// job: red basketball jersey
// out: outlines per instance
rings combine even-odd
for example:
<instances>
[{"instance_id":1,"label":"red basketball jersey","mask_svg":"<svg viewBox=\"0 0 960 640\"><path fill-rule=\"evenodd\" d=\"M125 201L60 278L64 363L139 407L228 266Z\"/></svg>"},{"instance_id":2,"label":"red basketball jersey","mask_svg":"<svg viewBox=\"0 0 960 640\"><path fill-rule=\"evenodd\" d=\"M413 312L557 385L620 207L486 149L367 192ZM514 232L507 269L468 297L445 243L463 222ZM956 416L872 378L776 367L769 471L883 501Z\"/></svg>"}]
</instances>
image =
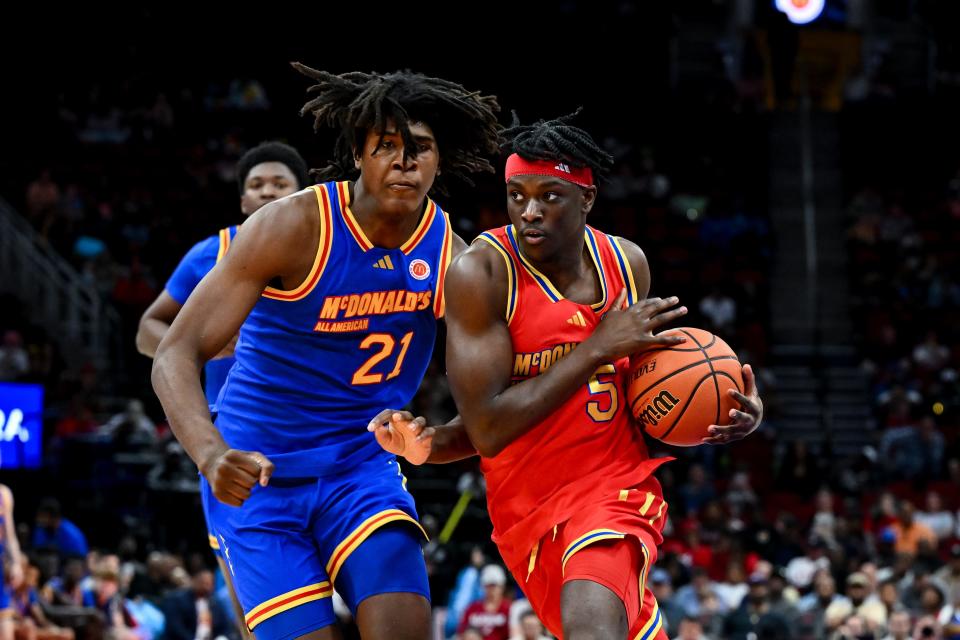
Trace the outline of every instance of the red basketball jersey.
<instances>
[{"instance_id":1,"label":"red basketball jersey","mask_svg":"<svg viewBox=\"0 0 960 640\"><path fill-rule=\"evenodd\" d=\"M535 543L548 531L590 505L591 501L605 492L636 485L650 475L665 459L651 460L639 429L633 424L628 403L623 395L629 370L629 357L601 366L587 384L548 417L492 458L481 458L481 468L486 478L488 507L494 527L493 538L509 567L526 558ZM567 299L521 254L513 225L482 233L477 239L493 246L505 260L508 277L507 320L514 352L513 384L541 374L590 335L625 286L629 305L637 302L637 293L631 270L617 239L587 226L584 243L593 260L602 290L600 300L593 304L580 304Z\"/></svg>"}]
</instances>

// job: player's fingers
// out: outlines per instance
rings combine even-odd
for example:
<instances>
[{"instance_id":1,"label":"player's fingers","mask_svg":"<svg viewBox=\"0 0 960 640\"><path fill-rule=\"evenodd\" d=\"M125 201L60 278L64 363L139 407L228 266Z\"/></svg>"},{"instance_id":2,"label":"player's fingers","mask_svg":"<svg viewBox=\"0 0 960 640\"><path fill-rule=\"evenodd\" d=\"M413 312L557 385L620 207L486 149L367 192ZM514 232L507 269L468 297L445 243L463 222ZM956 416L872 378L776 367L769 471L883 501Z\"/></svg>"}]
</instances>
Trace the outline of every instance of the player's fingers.
<instances>
[{"instance_id":1,"label":"player's fingers","mask_svg":"<svg viewBox=\"0 0 960 640\"><path fill-rule=\"evenodd\" d=\"M259 480L259 484L264 487L267 485L275 470L275 466L273 462L268 459L262 452L253 452L251 455L255 460L259 468L258 478Z\"/></svg>"},{"instance_id":2,"label":"player's fingers","mask_svg":"<svg viewBox=\"0 0 960 640\"><path fill-rule=\"evenodd\" d=\"M230 506L238 507L242 505L242 501L236 498L229 494L214 492L215 497L221 502Z\"/></svg>"},{"instance_id":3,"label":"player's fingers","mask_svg":"<svg viewBox=\"0 0 960 640\"><path fill-rule=\"evenodd\" d=\"M392 439L392 430L389 424L378 424L374 429L374 434L377 441L383 448L387 448Z\"/></svg>"},{"instance_id":4,"label":"player's fingers","mask_svg":"<svg viewBox=\"0 0 960 640\"><path fill-rule=\"evenodd\" d=\"M670 334L661 333L652 337L655 343L668 345L681 344L687 341L686 337L682 335Z\"/></svg>"},{"instance_id":5,"label":"player's fingers","mask_svg":"<svg viewBox=\"0 0 960 640\"><path fill-rule=\"evenodd\" d=\"M237 481L232 482L224 487L224 493L228 494L241 501L244 501L250 497L253 484L247 485Z\"/></svg>"},{"instance_id":6,"label":"player's fingers","mask_svg":"<svg viewBox=\"0 0 960 640\"><path fill-rule=\"evenodd\" d=\"M237 503L232 506L237 506L249 497L249 489L244 487L235 481L225 481L219 483L216 487L212 487L215 496L223 502L229 502Z\"/></svg>"},{"instance_id":7,"label":"player's fingers","mask_svg":"<svg viewBox=\"0 0 960 640\"><path fill-rule=\"evenodd\" d=\"M685 306L681 307L664 312L651 316L647 321L647 325L651 328L657 328L674 320L686 314L688 310Z\"/></svg>"},{"instance_id":8,"label":"player's fingers","mask_svg":"<svg viewBox=\"0 0 960 640\"><path fill-rule=\"evenodd\" d=\"M627 293L626 288L623 288L617 296L611 308L616 309L620 309L622 310L627 308Z\"/></svg>"},{"instance_id":9,"label":"player's fingers","mask_svg":"<svg viewBox=\"0 0 960 640\"><path fill-rule=\"evenodd\" d=\"M754 373L751 365L745 364L742 368L744 383L744 391L745 395L750 396L754 395L756 392L756 382Z\"/></svg>"},{"instance_id":10,"label":"player's fingers","mask_svg":"<svg viewBox=\"0 0 960 640\"><path fill-rule=\"evenodd\" d=\"M755 405L751 398L748 397L735 389L731 389L727 391L729 395L740 403L743 408L751 408Z\"/></svg>"},{"instance_id":11,"label":"player's fingers","mask_svg":"<svg viewBox=\"0 0 960 640\"><path fill-rule=\"evenodd\" d=\"M405 411L394 411L391 416L391 420L395 423L406 422L410 422L414 420L414 417L412 413Z\"/></svg>"},{"instance_id":12,"label":"player's fingers","mask_svg":"<svg viewBox=\"0 0 960 640\"><path fill-rule=\"evenodd\" d=\"M255 456L255 452L232 450L225 456L225 460L229 463L229 468L249 475L255 478L259 475L260 467L259 461Z\"/></svg>"},{"instance_id":13,"label":"player's fingers","mask_svg":"<svg viewBox=\"0 0 960 640\"><path fill-rule=\"evenodd\" d=\"M659 303L662 302L662 298L656 297L652 297L635 303L631 308L643 313L648 312L653 313Z\"/></svg>"},{"instance_id":14,"label":"player's fingers","mask_svg":"<svg viewBox=\"0 0 960 640\"><path fill-rule=\"evenodd\" d=\"M658 314L665 310L678 304L680 299L676 296L672 296L667 298L654 298L648 299L649 304L646 309L650 316Z\"/></svg>"},{"instance_id":15,"label":"player's fingers","mask_svg":"<svg viewBox=\"0 0 960 640\"><path fill-rule=\"evenodd\" d=\"M436 432L436 427L426 427L416 436L415 442L420 443L424 443L432 441L432 439Z\"/></svg>"},{"instance_id":16,"label":"player's fingers","mask_svg":"<svg viewBox=\"0 0 960 640\"><path fill-rule=\"evenodd\" d=\"M734 423L752 427L755 422L755 417L749 413L733 409L732 409L729 414Z\"/></svg>"},{"instance_id":17,"label":"player's fingers","mask_svg":"<svg viewBox=\"0 0 960 640\"><path fill-rule=\"evenodd\" d=\"M734 440L739 439L743 435L737 436L736 427L730 426L710 425L707 430L709 436L702 439L701 443L708 444L725 444Z\"/></svg>"},{"instance_id":18,"label":"player's fingers","mask_svg":"<svg viewBox=\"0 0 960 640\"><path fill-rule=\"evenodd\" d=\"M408 423L408 429L415 434L420 433L426 426L426 419L422 416L414 419Z\"/></svg>"},{"instance_id":19,"label":"player's fingers","mask_svg":"<svg viewBox=\"0 0 960 640\"><path fill-rule=\"evenodd\" d=\"M378 425L389 422L391 416L396 412L394 409L385 409L380 412L372 419L368 425L368 431L374 431Z\"/></svg>"}]
</instances>

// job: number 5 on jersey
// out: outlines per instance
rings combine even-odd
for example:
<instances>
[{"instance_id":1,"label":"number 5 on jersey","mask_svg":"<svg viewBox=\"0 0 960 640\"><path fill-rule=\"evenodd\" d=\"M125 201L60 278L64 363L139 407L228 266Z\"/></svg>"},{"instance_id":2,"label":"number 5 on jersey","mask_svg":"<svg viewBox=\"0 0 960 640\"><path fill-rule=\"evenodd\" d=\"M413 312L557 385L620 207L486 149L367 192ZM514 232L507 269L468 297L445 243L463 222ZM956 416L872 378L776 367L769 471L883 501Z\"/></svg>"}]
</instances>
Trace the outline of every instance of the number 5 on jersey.
<instances>
[{"instance_id":1,"label":"number 5 on jersey","mask_svg":"<svg viewBox=\"0 0 960 640\"><path fill-rule=\"evenodd\" d=\"M412 331L405 334L400 340L401 348L395 365L385 379L383 373L370 373L371 369L384 360L391 356L396 346L396 340L392 335L384 333L374 333L367 336L360 344L360 349L374 349L379 344L379 350L371 356L357 369L352 378L352 385L362 385L377 384L396 377L400 374L401 368L413 335Z\"/></svg>"}]
</instances>

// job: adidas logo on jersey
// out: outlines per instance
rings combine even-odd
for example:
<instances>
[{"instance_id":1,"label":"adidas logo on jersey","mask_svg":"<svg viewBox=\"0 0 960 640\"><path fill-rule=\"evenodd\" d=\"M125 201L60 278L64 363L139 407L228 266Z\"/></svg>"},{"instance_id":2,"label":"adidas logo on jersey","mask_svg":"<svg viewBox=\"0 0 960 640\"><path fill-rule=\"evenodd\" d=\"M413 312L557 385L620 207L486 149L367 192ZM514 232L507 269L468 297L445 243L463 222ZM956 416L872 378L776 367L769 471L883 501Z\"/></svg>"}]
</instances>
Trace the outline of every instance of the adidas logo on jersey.
<instances>
[{"instance_id":1,"label":"adidas logo on jersey","mask_svg":"<svg viewBox=\"0 0 960 640\"><path fill-rule=\"evenodd\" d=\"M568 165L564 163L559 163L555 166L555 170L570 174L571 173L572 173Z\"/></svg>"},{"instance_id":2,"label":"adidas logo on jersey","mask_svg":"<svg viewBox=\"0 0 960 640\"><path fill-rule=\"evenodd\" d=\"M586 323L585 319L579 310L577 313L566 321L569 325L570 324L582 327L586 327Z\"/></svg>"},{"instance_id":3,"label":"adidas logo on jersey","mask_svg":"<svg viewBox=\"0 0 960 640\"><path fill-rule=\"evenodd\" d=\"M384 269L393 270L394 268L393 264L391 260L390 256L385 256L373 264L373 267L377 269Z\"/></svg>"}]
</instances>

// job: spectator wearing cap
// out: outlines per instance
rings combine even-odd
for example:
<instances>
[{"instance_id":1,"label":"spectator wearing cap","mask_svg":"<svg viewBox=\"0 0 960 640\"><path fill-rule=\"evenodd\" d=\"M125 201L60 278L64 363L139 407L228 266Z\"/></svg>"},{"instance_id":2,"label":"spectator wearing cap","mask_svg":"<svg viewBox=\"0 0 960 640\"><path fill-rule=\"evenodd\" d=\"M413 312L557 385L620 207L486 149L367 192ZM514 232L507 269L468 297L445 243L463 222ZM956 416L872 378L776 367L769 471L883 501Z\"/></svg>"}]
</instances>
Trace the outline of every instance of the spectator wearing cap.
<instances>
[{"instance_id":1,"label":"spectator wearing cap","mask_svg":"<svg viewBox=\"0 0 960 640\"><path fill-rule=\"evenodd\" d=\"M745 640L759 638L789 638L790 628L787 618L771 609L769 597L769 582L767 576L756 571L748 577L749 590L738 608L726 616L724 620L722 637L732 640Z\"/></svg>"},{"instance_id":2,"label":"spectator wearing cap","mask_svg":"<svg viewBox=\"0 0 960 640\"><path fill-rule=\"evenodd\" d=\"M854 613L862 618L870 630L874 632L885 626L887 617L886 607L873 593L873 588L867 575L860 571L849 574L846 583L846 594L853 608Z\"/></svg>"},{"instance_id":3,"label":"spectator wearing cap","mask_svg":"<svg viewBox=\"0 0 960 640\"><path fill-rule=\"evenodd\" d=\"M491 564L484 567L480 575L480 581L484 591L483 599L475 602L466 608L457 632L462 635L469 627L477 629L482 636L483 640L509 640L509 618L510 604L505 597L506 574L503 568L498 565Z\"/></svg>"},{"instance_id":4,"label":"spectator wearing cap","mask_svg":"<svg viewBox=\"0 0 960 640\"><path fill-rule=\"evenodd\" d=\"M950 546L948 563L934 572L932 576L932 581L941 588L945 596L947 602L951 605L960 605L960 542L956 542Z\"/></svg>"},{"instance_id":5,"label":"spectator wearing cap","mask_svg":"<svg viewBox=\"0 0 960 640\"><path fill-rule=\"evenodd\" d=\"M656 599L665 622L665 632L669 634L676 633L684 616L684 611L675 598L670 575L665 569L656 568L651 572L648 584Z\"/></svg>"}]
</instances>

